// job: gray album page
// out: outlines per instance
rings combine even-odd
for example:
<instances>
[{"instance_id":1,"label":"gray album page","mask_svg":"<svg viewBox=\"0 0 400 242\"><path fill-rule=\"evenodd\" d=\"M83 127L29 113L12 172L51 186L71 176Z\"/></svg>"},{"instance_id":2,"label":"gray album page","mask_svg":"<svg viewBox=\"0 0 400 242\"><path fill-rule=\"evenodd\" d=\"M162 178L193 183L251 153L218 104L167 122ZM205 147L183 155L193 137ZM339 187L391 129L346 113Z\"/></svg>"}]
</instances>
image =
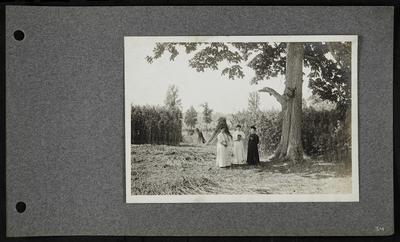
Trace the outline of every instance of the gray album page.
<instances>
[{"instance_id":1,"label":"gray album page","mask_svg":"<svg viewBox=\"0 0 400 242\"><path fill-rule=\"evenodd\" d=\"M31 236L106 235L232 236L387 235L393 233L393 149L392 145L393 25L393 7L238 7L219 6L175 7L65 7L7 6L6 11L6 179L7 237Z\"/></svg>"}]
</instances>

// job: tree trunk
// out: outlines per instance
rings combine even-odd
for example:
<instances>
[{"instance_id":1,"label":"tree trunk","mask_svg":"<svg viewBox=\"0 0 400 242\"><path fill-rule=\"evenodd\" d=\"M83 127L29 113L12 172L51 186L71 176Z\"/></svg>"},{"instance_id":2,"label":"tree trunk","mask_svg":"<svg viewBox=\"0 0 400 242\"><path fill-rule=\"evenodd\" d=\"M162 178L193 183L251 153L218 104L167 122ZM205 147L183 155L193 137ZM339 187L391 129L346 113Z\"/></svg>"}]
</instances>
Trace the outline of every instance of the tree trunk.
<instances>
[{"instance_id":1,"label":"tree trunk","mask_svg":"<svg viewBox=\"0 0 400 242\"><path fill-rule=\"evenodd\" d=\"M286 157L288 147L289 143L290 127L292 104L293 103L288 101L287 105L286 106L282 111L283 118L282 119L282 130L280 142L275 152L274 159L276 159L280 160Z\"/></svg>"},{"instance_id":2,"label":"tree trunk","mask_svg":"<svg viewBox=\"0 0 400 242\"><path fill-rule=\"evenodd\" d=\"M287 46L286 75L285 90L282 96L286 99L285 105L282 105L282 130L281 139L277 149L275 152L274 159L288 159L294 162L302 161L303 152L301 139L302 107L302 90L303 62L304 48L302 43L288 43Z\"/></svg>"},{"instance_id":3,"label":"tree trunk","mask_svg":"<svg viewBox=\"0 0 400 242\"><path fill-rule=\"evenodd\" d=\"M288 145L286 153L289 159L295 162L301 161L303 157L303 151L301 138L302 116L302 100L303 68L303 64L304 48L303 43L288 43L287 59L286 74L286 78L288 83L291 90L294 90L293 96L290 100L292 105L291 104L290 117L290 129L289 134Z\"/></svg>"}]
</instances>

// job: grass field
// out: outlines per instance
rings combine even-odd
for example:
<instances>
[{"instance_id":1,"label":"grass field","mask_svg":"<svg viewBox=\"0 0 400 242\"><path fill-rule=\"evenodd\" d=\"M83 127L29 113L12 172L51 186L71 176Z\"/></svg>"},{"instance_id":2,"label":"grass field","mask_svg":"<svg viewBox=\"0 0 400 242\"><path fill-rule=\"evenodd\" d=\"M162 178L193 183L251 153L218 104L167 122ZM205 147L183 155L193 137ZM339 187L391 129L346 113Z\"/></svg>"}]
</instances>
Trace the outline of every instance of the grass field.
<instances>
[{"instance_id":1,"label":"grass field","mask_svg":"<svg viewBox=\"0 0 400 242\"><path fill-rule=\"evenodd\" d=\"M216 149L215 145L195 145L183 144L179 146L153 145L131 145L132 163L131 178L132 184L131 195L168 195L185 194L189 195L204 194L318 194L351 193L351 172L347 171L340 165L332 165L316 161L307 161L303 164L289 167L286 163L273 165L267 161L255 166L234 166L230 168L218 168L215 163ZM267 157L261 157L261 161L266 161Z\"/></svg>"}]
</instances>

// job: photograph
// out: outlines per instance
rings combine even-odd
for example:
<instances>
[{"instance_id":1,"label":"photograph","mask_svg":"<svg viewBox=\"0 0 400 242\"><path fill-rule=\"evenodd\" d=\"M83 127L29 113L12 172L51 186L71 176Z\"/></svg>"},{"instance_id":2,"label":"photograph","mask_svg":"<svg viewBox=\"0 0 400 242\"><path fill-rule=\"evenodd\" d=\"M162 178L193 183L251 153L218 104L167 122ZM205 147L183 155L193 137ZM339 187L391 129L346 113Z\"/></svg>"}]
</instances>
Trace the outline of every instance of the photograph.
<instances>
[{"instance_id":1,"label":"photograph","mask_svg":"<svg viewBox=\"0 0 400 242\"><path fill-rule=\"evenodd\" d=\"M124 36L125 161L126 203L239 203L298 202L359 202L358 152L357 59L358 35L308 35L266 36Z\"/></svg>"}]
</instances>

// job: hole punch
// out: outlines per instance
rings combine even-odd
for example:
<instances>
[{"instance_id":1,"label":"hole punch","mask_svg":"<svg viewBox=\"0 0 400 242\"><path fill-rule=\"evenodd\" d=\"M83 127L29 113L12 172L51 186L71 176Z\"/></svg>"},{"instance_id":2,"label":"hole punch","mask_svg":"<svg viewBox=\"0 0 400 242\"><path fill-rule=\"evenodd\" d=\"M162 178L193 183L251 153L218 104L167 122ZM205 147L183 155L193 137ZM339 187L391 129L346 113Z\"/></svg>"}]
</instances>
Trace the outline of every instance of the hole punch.
<instances>
[{"instance_id":1,"label":"hole punch","mask_svg":"<svg viewBox=\"0 0 400 242\"><path fill-rule=\"evenodd\" d=\"M26 209L26 204L23 202L18 202L16 205L16 209L18 213L23 213Z\"/></svg>"},{"instance_id":2,"label":"hole punch","mask_svg":"<svg viewBox=\"0 0 400 242\"><path fill-rule=\"evenodd\" d=\"M24 32L20 30L16 30L14 33L14 37L17 41L21 41L23 40L25 36Z\"/></svg>"}]
</instances>

